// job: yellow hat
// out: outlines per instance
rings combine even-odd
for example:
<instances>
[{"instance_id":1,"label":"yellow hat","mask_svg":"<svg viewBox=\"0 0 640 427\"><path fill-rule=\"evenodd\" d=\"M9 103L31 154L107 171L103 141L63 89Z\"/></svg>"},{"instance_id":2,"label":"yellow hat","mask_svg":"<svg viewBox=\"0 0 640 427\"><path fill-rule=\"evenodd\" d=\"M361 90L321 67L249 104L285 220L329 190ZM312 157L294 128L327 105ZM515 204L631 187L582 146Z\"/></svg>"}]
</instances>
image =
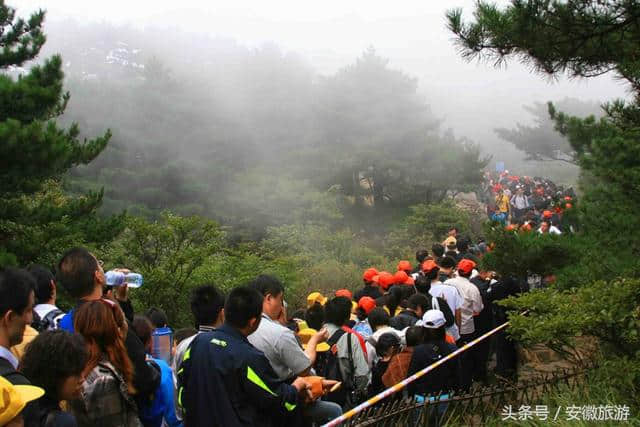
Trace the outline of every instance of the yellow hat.
<instances>
[{"instance_id":1,"label":"yellow hat","mask_svg":"<svg viewBox=\"0 0 640 427\"><path fill-rule=\"evenodd\" d=\"M21 413L27 403L37 399L44 395L44 390L38 387L27 385L13 385L3 377L0 377L0 425L4 425L8 423Z\"/></svg>"},{"instance_id":2,"label":"yellow hat","mask_svg":"<svg viewBox=\"0 0 640 427\"><path fill-rule=\"evenodd\" d=\"M316 329L308 328L299 331L297 335L301 338L303 348L306 349L308 343L312 336L317 333ZM324 352L329 350L330 346L325 342L321 342L316 345L316 352Z\"/></svg>"},{"instance_id":3,"label":"yellow hat","mask_svg":"<svg viewBox=\"0 0 640 427\"><path fill-rule=\"evenodd\" d=\"M322 294L318 292L314 292L310 294L309 294L307 298L307 307L310 307L316 303L320 303L322 305L326 304L327 298L322 295Z\"/></svg>"},{"instance_id":4,"label":"yellow hat","mask_svg":"<svg viewBox=\"0 0 640 427\"><path fill-rule=\"evenodd\" d=\"M351 312L354 313L355 313L358 307L358 306L357 302L353 301L352 302L352 308Z\"/></svg>"}]
</instances>

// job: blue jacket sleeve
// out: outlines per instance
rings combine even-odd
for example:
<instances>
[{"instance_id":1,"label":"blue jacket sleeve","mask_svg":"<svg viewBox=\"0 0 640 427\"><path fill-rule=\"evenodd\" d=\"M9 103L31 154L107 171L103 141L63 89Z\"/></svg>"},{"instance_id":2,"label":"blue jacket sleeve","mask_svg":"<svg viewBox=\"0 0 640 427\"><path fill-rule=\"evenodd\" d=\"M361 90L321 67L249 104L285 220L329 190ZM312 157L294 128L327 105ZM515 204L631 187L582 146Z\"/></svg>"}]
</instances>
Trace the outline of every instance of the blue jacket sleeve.
<instances>
[{"instance_id":1,"label":"blue jacket sleeve","mask_svg":"<svg viewBox=\"0 0 640 427\"><path fill-rule=\"evenodd\" d=\"M289 412L294 410L298 403L298 395L297 391L294 387L279 379L273 370L267 358L261 354L257 354L249 359L242 374L242 387L256 405L263 409L282 410Z\"/></svg>"},{"instance_id":2,"label":"blue jacket sleeve","mask_svg":"<svg viewBox=\"0 0 640 427\"><path fill-rule=\"evenodd\" d=\"M170 427L182 427L183 425L176 415L176 410L174 397L175 395L175 386L173 378L173 372L165 361L158 359L154 359L161 369L161 390L165 404L163 412L163 418Z\"/></svg>"}]
</instances>

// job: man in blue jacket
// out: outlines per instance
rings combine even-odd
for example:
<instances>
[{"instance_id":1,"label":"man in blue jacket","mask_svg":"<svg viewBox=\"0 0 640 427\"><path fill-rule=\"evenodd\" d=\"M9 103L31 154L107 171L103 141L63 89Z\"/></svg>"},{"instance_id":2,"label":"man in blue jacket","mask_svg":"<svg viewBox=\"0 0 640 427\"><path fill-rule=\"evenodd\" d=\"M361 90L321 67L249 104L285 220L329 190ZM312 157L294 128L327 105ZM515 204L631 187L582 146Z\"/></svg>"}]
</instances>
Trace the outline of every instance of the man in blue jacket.
<instances>
[{"instance_id":1,"label":"man in blue jacket","mask_svg":"<svg viewBox=\"0 0 640 427\"><path fill-rule=\"evenodd\" d=\"M291 385L279 379L264 354L249 343L246 337L257 329L261 320L263 297L256 290L246 287L238 287L231 292L225 304L225 324L214 331L199 334L186 352L178 375L181 380L177 398L184 409L184 424L189 427L230 426L275 426L284 413L294 411L303 399L298 393L306 393L308 387L304 379L297 377Z\"/></svg>"}]
</instances>

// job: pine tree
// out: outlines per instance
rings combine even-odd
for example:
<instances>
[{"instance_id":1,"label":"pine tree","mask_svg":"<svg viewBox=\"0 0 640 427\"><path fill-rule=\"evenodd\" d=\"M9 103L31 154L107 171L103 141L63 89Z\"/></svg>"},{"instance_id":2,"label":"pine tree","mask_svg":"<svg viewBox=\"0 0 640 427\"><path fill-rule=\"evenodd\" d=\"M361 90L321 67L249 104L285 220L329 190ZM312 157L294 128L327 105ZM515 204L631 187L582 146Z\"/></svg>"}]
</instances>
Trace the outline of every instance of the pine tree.
<instances>
[{"instance_id":1,"label":"pine tree","mask_svg":"<svg viewBox=\"0 0 640 427\"><path fill-rule=\"evenodd\" d=\"M95 213L101 202L102 192L94 192L78 197L67 196L61 190L61 181L67 171L77 165L89 163L104 149L111 135L109 131L94 140L81 139L78 126L74 123L67 129L59 128L54 119L63 113L70 95L63 91L62 59L55 55L16 77L12 76L21 71L21 66L37 57L46 39L42 29L45 14L43 10L32 14L28 20L16 17L16 11L0 0L0 266L10 264L24 264L35 261L51 263L71 244L93 244L98 246L107 241L118 229L120 218L116 217L104 221L96 217Z\"/></svg>"}]
</instances>

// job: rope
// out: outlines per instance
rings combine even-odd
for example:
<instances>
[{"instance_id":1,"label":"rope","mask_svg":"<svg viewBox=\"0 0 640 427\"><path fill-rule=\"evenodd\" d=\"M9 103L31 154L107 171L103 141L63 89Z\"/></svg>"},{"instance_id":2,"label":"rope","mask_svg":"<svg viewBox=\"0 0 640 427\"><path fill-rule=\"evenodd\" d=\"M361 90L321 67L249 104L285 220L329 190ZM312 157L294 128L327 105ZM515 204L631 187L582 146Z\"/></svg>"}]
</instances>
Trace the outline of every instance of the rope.
<instances>
[{"instance_id":1,"label":"rope","mask_svg":"<svg viewBox=\"0 0 640 427\"><path fill-rule=\"evenodd\" d=\"M336 426L346 421L354 416L385 398L401 390L408 385L444 363L448 361L485 339L508 326L509 322L506 322L501 325L473 340L463 346L445 357L417 372L409 377L387 389L350 410L339 417L323 425L323 427L331 427Z\"/></svg>"}]
</instances>

